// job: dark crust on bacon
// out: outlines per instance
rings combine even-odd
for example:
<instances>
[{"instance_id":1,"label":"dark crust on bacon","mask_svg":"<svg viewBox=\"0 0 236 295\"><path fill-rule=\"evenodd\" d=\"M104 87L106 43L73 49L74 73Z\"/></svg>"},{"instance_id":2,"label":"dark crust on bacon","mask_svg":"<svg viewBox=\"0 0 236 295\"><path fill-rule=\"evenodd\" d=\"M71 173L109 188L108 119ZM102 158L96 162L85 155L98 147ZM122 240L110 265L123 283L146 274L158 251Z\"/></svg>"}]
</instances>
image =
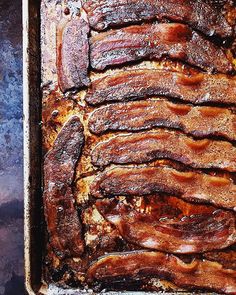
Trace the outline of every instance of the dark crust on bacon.
<instances>
[{"instance_id":1,"label":"dark crust on bacon","mask_svg":"<svg viewBox=\"0 0 236 295\"><path fill-rule=\"evenodd\" d=\"M85 86L89 86L91 80L88 78L89 56L89 40L88 42L89 27L88 23L80 16L76 16L66 23L64 19L63 23L58 27L57 36L57 60L58 82L60 88L62 92L66 92L68 90L76 88L81 88Z\"/></svg>"},{"instance_id":2,"label":"dark crust on bacon","mask_svg":"<svg viewBox=\"0 0 236 295\"><path fill-rule=\"evenodd\" d=\"M196 259L190 263L186 263L174 255L170 255L159 252L151 252L137 251L135 252L112 253L102 257L92 264L88 270L87 275L87 281L91 283L95 281L108 282L118 282L125 279L137 281L152 276L166 279L171 281L178 286L193 289L206 289L220 292L224 292L227 294L236 294L236 271L229 269L225 269L218 263L205 260L201 261Z\"/></svg>"},{"instance_id":3,"label":"dark crust on bacon","mask_svg":"<svg viewBox=\"0 0 236 295\"><path fill-rule=\"evenodd\" d=\"M150 129L156 127L168 127L183 131L187 134L190 134L200 138L208 136L218 136L223 137L229 140L236 140L236 115L228 109L213 107L200 107L183 104L177 104L171 103L166 100L149 100L145 101L125 102L108 105L95 110L90 116L88 124L90 132L98 135L109 131L140 131Z\"/></svg>"},{"instance_id":4,"label":"dark crust on bacon","mask_svg":"<svg viewBox=\"0 0 236 295\"><path fill-rule=\"evenodd\" d=\"M141 247L158 250L166 252L187 254L188 253L198 253L225 248L236 242L236 237L235 218L233 213L228 212L205 206L189 204L182 201L179 207L179 202L174 198L165 197L163 200L157 196L143 197L138 201L142 204L139 206L132 205L132 201L123 201L115 199L97 200L96 206L100 213L110 222L115 225L124 239ZM182 206L188 208L189 212L183 213ZM202 213L196 214L198 210Z\"/></svg>"},{"instance_id":5,"label":"dark crust on bacon","mask_svg":"<svg viewBox=\"0 0 236 295\"><path fill-rule=\"evenodd\" d=\"M140 99L149 97L151 96L160 95L191 102L195 104L210 103L216 103L235 104L236 80L225 75L198 74L190 76L175 72L162 70L144 70L131 70L106 76L100 79L95 80L91 85L86 96L86 101L90 104L95 105L107 102L116 101L123 101Z\"/></svg>"},{"instance_id":6,"label":"dark crust on bacon","mask_svg":"<svg viewBox=\"0 0 236 295\"><path fill-rule=\"evenodd\" d=\"M171 159L196 168L211 168L224 169L232 172L236 172L236 149L230 142L204 139L200 140L195 140L180 133L162 130L158 130L154 132L149 132L127 135L122 135L116 136L107 141L98 144L93 150L91 154L92 164L96 166L103 167L112 164L128 164L130 163L137 164L150 162L159 159Z\"/></svg>"},{"instance_id":7,"label":"dark crust on bacon","mask_svg":"<svg viewBox=\"0 0 236 295\"><path fill-rule=\"evenodd\" d=\"M163 24L150 24L139 26L134 26L106 32L93 36L90 40L90 58L91 66L97 70L103 70L107 67L125 64L129 62L139 61L143 59L159 60L164 57L168 57L175 60L180 60L192 65L196 66L202 69L227 73L232 71L233 67L231 63L227 58L223 50L201 36L196 32L190 30L188 26L176 23L165 23Z\"/></svg>"},{"instance_id":8,"label":"dark crust on bacon","mask_svg":"<svg viewBox=\"0 0 236 295\"><path fill-rule=\"evenodd\" d=\"M210 36L217 35L226 38L232 36L232 29L222 14L212 6L201 0L195 1L186 0L188 1L176 0L172 1L158 0L148 0L144 1L140 0L131 0L127 1L121 0L91 0L84 3L83 7L87 13L90 26L96 30L100 31L110 27L140 22L144 20L149 20L156 19L161 20L164 18L168 19L172 21L181 22L189 24L194 28Z\"/></svg>"},{"instance_id":9,"label":"dark crust on bacon","mask_svg":"<svg viewBox=\"0 0 236 295\"><path fill-rule=\"evenodd\" d=\"M210 203L220 207L236 210L236 186L231 179L213 176L202 173L192 172L180 172L177 170L167 167L149 167L135 168L121 167L108 170L96 177L90 188L91 195L98 198L116 196L137 196L148 195L158 193L164 193L179 196L188 201L195 201L205 203Z\"/></svg>"},{"instance_id":10,"label":"dark crust on bacon","mask_svg":"<svg viewBox=\"0 0 236 295\"><path fill-rule=\"evenodd\" d=\"M215 261L223 265L224 268L228 268L236 270L236 249L234 245L233 248L234 249L228 249L221 251L213 251L205 253L203 255L206 259L210 260Z\"/></svg>"},{"instance_id":11,"label":"dark crust on bacon","mask_svg":"<svg viewBox=\"0 0 236 295\"><path fill-rule=\"evenodd\" d=\"M44 204L44 209L49 237L49 241L56 255L61 258L74 256L77 257L83 253L84 247L81 224L79 218L75 205L72 186L74 179L75 168L84 144L84 140L83 127L78 117L74 116L66 123L60 132L52 148L46 156L44 164L44 192L43 196Z\"/></svg>"}]
</instances>

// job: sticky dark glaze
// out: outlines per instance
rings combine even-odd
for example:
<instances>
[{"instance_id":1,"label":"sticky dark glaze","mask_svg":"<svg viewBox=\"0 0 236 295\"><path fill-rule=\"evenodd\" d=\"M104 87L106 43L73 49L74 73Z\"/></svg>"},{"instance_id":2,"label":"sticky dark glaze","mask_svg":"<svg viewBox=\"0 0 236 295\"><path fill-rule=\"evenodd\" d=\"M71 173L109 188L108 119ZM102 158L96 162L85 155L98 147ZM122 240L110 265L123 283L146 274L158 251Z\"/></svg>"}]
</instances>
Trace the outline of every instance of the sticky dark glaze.
<instances>
[{"instance_id":1,"label":"sticky dark glaze","mask_svg":"<svg viewBox=\"0 0 236 295\"><path fill-rule=\"evenodd\" d=\"M78 257L83 253L84 247L81 224L78 215L73 194L72 185L74 178L75 168L84 144L84 140L83 127L78 117L74 116L66 123L60 132L52 148L45 157L44 168L44 192L43 196L44 204L44 209L49 237L49 241L55 254L60 258L73 256Z\"/></svg>"},{"instance_id":2,"label":"sticky dark glaze","mask_svg":"<svg viewBox=\"0 0 236 295\"><path fill-rule=\"evenodd\" d=\"M90 81L88 77L89 57L89 41L88 43L89 26L87 22L80 16L76 16L68 21L63 20L58 27L57 34L57 60L58 82L60 88L62 92L75 88L79 88L90 85Z\"/></svg>"},{"instance_id":3,"label":"sticky dark glaze","mask_svg":"<svg viewBox=\"0 0 236 295\"><path fill-rule=\"evenodd\" d=\"M114 101L123 101L140 99L152 96L159 95L191 102L195 104L210 103L216 103L235 104L236 81L234 78L224 75L219 74L217 75L203 74L203 73L190 76L175 72L162 70L144 70L132 70L118 73L106 76L100 79L95 80L91 85L86 96L86 101L90 104L94 105Z\"/></svg>"},{"instance_id":4,"label":"sticky dark glaze","mask_svg":"<svg viewBox=\"0 0 236 295\"><path fill-rule=\"evenodd\" d=\"M196 259L189 263L184 262L176 256L159 252L152 252L136 251L138 252L114 253L109 254L106 256L102 257L91 265L87 273L87 279L90 283L96 281L118 282L125 279L136 281L150 276L155 277L155 276L170 280L179 287L186 287L190 289L206 289L229 294L236 294L236 271L229 269L224 269L221 264L207 260L201 261Z\"/></svg>"},{"instance_id":5,"label":"sticky dark glaze","mask_svg":"<svg viewBox=\"0 0 236 295\"><path fill-rule=\"evenodd\" d=\"M101 143L96 146L91 153L91 157L93 165L103 167L113 163L114 164L127 164L131 163L135 164L146 163L159 159L165 158L177 161L195 168L213 168L224 169L232 172L236 172L236 148L231 143L224 141L208 140L210 139L195 140L180 133L162 130L158 130L154 132L147 132L129 135L124 135L116 136L107 141Z\"/></svg>"},{"instance_id":6,"label":"sticky dark glaze","mask_svg":"<svg viewBox=\"0 0 236 295\"><path fill-rule=\"evenodd\" d=\"M233 69L231 62L227 58L223 50L201 36L196 32L192 31L188 26L176 23L165 23L163 24L150 24L139 26L132 26L125 28L113 30L95 35L90 40L90 58L91 66L97 70L103 70L107 67L125 64L129 62L139 61L143 59L159 60L165 56L171 59L183 61L187 63L209 71L215 71L225 73L231 72Z\"/></svg>"},{"instance_id":7,"label":"sticky dark glaze","mask_svg":"<svg viewBox=\"0 0 236 295\"><path fill-rule=\"evenodd\" d=\"M117 196L139 196L153 194L161 192L178 196L188 201L196 201L204 203L210 203L220 207L236 210L236 187L232 180L222 177L218 177L196 172L183 172L167 167L150 167L134 168L123 167L108 170L97 176L91 186L91 195L98 198Z\"/></svg>"},{"instance_id":8,"label":"sticky dark glaze","mask_svg":"<svg viewBox=\"0 0 236 295\"><path fill-rule=\"evenodd\" d=\"M149 100L145 101L124 102L113 104L96 109L90 116L88 124L90 132L99 135L109 131L138 131L147 130L156 127L168 127L183 131L187 134L190 134L200 138L208 136L218 136L223 137L229 140L236 140L236 115L228 109L213 107L200 107L183 104L177 104L171 103L166 100Z\"/></svg>"},{"instance_id":9,"label":"sticky dark glaze","mask_svg":"<svg viewBox=\"0 0 236 295\"><path fill-rule=\"evenodd\" d=\"M127 0L129 1L121 0L117 1L113 0L90 0L85 3L83 7L87 13L90 26L96 30L100 31L110 27L140 22L146 20L156 19L161 20L165 18L173 21L186 23L205 34L210 36L217 35L223 38L231 37L232 33L232 29L222 14L214 7L205 1L177 0L178 1L152 0L145 1L137 0Z\"/></svg>"},{"instance_id":10,"label":"sticky dark glaze","mask_svg":"<svg viewBox=\"0 0 236 295\"><path fill-rule=\"evenodd\" d=\"M145 248L153 249L173 253L199 253L216 249L226 248L236 242L235 218L233 213L228 212L205 206L189 204L172 197L161 198L157 196L152 196L148 197L142 197L139 201L141 205L132 204L132 200L126 201L114 199L98 200L96 205L101 214L110 222L116 226L123 238L130 242ZM187 214L184 212L186 207L188 210ZM197 214L191 212L202 212Z\"/></svg>"}]
</instances>

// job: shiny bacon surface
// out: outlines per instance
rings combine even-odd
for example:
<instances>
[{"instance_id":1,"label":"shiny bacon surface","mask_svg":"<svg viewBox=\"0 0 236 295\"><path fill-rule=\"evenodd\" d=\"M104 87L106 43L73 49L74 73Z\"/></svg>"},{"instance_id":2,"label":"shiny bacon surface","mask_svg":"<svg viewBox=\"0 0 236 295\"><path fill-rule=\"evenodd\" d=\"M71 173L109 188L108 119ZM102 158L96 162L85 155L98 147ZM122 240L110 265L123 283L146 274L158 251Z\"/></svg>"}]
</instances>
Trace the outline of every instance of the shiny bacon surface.
<instances>
[{"instance_id":1,"label":"shiny bacon surface","mask_svg":"<svg viewBox=\"0 0 236 295\"><path fill-rule=\"evenodd\" d=\"M139 280L145 277L151 276L166 277L180 287L186 287L191 289L198 288L202 288L215 291L222 292L229 294L235 294L236 290L236 271L228 269L223 269L220 264L206 260L204 261L195 260L190 263L185 263L180 259L174 255L170 255L159 252L147 252L141 251L139 252L117 253L109 254L101 258L90 266L87 276L88 280L109 281L114 280L119 282L121 280L125 278L133 280Z\"/></svg>"},{"instance_id":2,"label":"shiny bacon surface","mask_svg":"<svg viewBox=\"0 0 236 295\"><path fill-rule=\"evenodd\" d=\"M46 225L46 241L44 263L44 281L63 289L72 288L79 293L89 290L97 294L107 291L196 292L204 293L210 291L236 295L236 173L235 145L236 141L236 90L234 48L234 27L236 23L236 6L229 0L187 0L121 0L55 1L43 0L41 8L42 84L42 122L44 162L43 166L44 182L43 202Z\"/></svg>"},{"instance_id":3,"label":"shiny bacon surface","mask_svg":"<svg viewBox=\"0 0 236 295\"><path fill-rule=\"evenodd\" d=\"M128 203L127 200L110 199L100 200L96 202L96 206L103 216L110 222L116 226L122 236L131 243L137 244L144 248L160 250L165 252L176 253L199 253L227 247L235 243L236 241L235 217L233 213L221 210L217 210L213 207L186 203L173 197L166 197L151 196L147 197L142 197L137 201L142 203L140 207L131 199Z\"/></svg>"},{"instance_id":4,"label":"shiny bacon surface","mask_svg":"<svg viewBox=\"0 0 236 295\"><path fill-rule=\"evenodd\" d=\"M103 167L112 163L115 164L122 164L135 163L133 164L147 163L155 160L164 158L171 159L196 168L215 168L224 169L232 172L236 172L236 150L233 145L227 142L205 139L199 140L195 140L180 133L160 130L161 131L138 133L139 134L117 136L107 141L98 144L91 152L92 163L96 166Z\"/></svg>"},{"instance_id":5,"label":"shiny bacon surface","mask_svg":"<svg viewBox=\"0 0 236 295\"><path fill-rule=\"evenodd\" d=\"M91 132L98 135L111 131L141 131L159 127L163 127L175 129L183 131L187 134L202 138L209 136L223 137L230 140L236 140L236 117L234 113L228 109L205 106L193 106L185 104L176 104L163 99L164 100L152 100L154 99L145 101L125 102L112 104L98 108L90 115L88 125Z\"/></svg>"},{"instance_id":6,"label":"shiny bacon surface","mask_svg":"<svg viewBox=\"0 0 236 295\"><path fill-rule=\"evenodd\" d=\"M158 60L166 56L171 59L183 61L191 65L210 71L216 71L224 73L231 72L233 68L231 63L227 58L223 50L212 43L185 25L177 23L165 23L163 24L146 24L139 26L136 25L125 28L113 30L95 35L90 39L90 56L91 66L97 70L103 70L109 66L115 66L145 59Z\"/></svg>"},{"instance_id":7,"label":"shiny bacon surface","mask_svg":"<svg viewBox=\"0 0 236 295\"><path fill-rule=\"evenodd\" d=\"M114 0L90 0L85 3L83 7L86 10L91 27L99 31L103 30L109 27L140 22L146 20L156 19L160 20L166 18L172 21L178 21L186 23L209 36L218 35L224 38L231 36L232 32L232 29L222 14L221 14L212 6L205 1L175 0L168 1L162 0L148 0L144 1L138 0L119 0L118 2Z\"/></svg>"},{"instance_id":8,"label":"shiny bacon surface","mask_svg":"<svg viewBox=\"0 0 236 295\"><path fill-rule=\"evenodd\" d=\"M147 167L137 168L124 167L120 168L114 168L106 171L97 177L91 185L91 195L97 198L100 198L110 196L135 196L146 195L154 193L161 193L173 194L181 197L186 200L193 201L193 200L205 203L211 203L224 208L236 210L236 186L230 178L212 176L204 173L194 172L181 172L172 168L166 167Z\"/></svg>"},{"instance_id":9,"label":"shiny bacon surface","mask_svg":"<svg viewBox=\"0 0 236 295\"><path fill-rule=\"evenodd\" d=\"M121 101L138 100L153 96L159 95L190 102L195 104L210 103L214 103L235 104L236 80L230 76L222 75L213 75L200 73L193 75L187 75L180 73L164 70L143 69L139 70L135 70L122 72L116 74L103 77L94 81L88 91L86 97L86 101L90 104L94 105L114 101Z\"/></svg>"}]
</instances>

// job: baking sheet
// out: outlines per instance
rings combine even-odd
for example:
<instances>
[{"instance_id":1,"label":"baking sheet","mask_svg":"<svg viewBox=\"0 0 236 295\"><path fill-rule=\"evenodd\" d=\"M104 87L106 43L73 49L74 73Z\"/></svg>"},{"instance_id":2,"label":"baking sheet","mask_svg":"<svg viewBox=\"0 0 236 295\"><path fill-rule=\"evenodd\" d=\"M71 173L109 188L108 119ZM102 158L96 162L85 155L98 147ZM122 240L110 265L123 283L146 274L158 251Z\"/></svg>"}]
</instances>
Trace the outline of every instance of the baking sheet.
<instances>
[{"instance_id":1,"label":"baking sheet","mask_svg":"<svg viewBox=\"0 0 236 295\"><path fill-rule=\"evenodd\" d=\"M50 85L53 85L56 80L55 57L50 55L50 50L55 50L55 43L50 43L48 47L48 55L43 55L43 59L40 60L40 0L23 0L23 63L24 67L23 71L24 93L24 175L25 205L25 266L26 288L29 294L87 294L95 293L91 290L72 290L59 288L53 285L48 286L43 281L42 266L44 239L43 231L44 223L42 208L41 161L42 149L42 136L41 131L42 109L42 100L41 85L50 89ZM107 292L106 294L188 294L191 293L182 291L184 292L124 292ZM62 1L64 5L69 4L70 9L74 9L79 6L79 1ZM51 23L52 27L47 38L55 38L56 23ZM55 139L57 132L54 133L48 142L44 142L44 147L50 148L50 143ZM59 5L59 9L54 12L59 18L63 8ZM47 64L47 68L42 66L44 70L41 74L41 64ZM66 121L68 114L63 118ZM150 62L147 66L152 66ZM81 92L81 96L85 95Z\"/></svg>"}]
</instances>

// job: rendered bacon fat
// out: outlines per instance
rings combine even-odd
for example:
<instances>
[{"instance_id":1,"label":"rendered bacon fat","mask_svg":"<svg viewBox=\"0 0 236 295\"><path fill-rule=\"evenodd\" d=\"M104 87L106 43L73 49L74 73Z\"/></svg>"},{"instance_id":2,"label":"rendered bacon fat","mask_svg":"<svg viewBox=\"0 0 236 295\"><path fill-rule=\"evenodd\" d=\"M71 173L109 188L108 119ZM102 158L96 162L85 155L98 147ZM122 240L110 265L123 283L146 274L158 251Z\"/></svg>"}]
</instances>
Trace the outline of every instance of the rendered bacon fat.
<instances>
[{"instance_id":1,"label":"rendered bacon fat","mask_svg":"<svg viewBox=\"0 0 236 295\"><path fill-rule=\"evenodd\" d=\"M200 107L183 104L177 104L171 103L166 100L149 100L145 101L125 102L108 105L95 110L90 116L88 125L91 132L97 134L101 134L110 131L139 131L149 129L156 127L168 127L180 130L199 138L213 135L223 137L230 140L236 140L236 115L228 109L213 107Z\"/></svg>"},{"instance_id":2,"label":"rendered bacon fat","mask_svg":"<svg viewBox=\"0 0 236 295\"><path fill-rule=\"evenodd\" d=\"M198 104L205 103L218 103L235 104L236 79L222 74L215 75L205 74L199 74L190 76L175 72L162 70L133 70L125 71L111 75L106 76L93 82L87 94L86 99L87 102L94 105L112 101L118 101L133 100L150 97L151 96L160 95L187 101Z\"/></svg>"},{"instance_id":3,"label":"rendered bacon fat","mask_svg":"<svg viewBox=\"0 0 236 295\"><path fill-rule=\"evenodd\" d=\"M174 197L169 197L148 196L139 198L137 201L112 199L100 200L96 202L96 206L100 212L106 219L117 227L122 237L128 241L142 247L174 253L198 253L218 249L225 248L236 242L235 218L233 213L221 210L206 206L189 204Z\"/></svg>"},{"instance_id":4,"label":"rendered bacon fat","mask_svg":"<svg viewBox=\"0 0 236 295\"><path fill-rule=\"evenodd\" d=\"M190 30L188 26L175 23L171 24L166 23L159 24L136 26L132 26L125 28L113 30L95 35L90 39L90 56L91 66L95 69L102 70L109 66L119 65L144 59L158 60L164 57L180 60L195 66L212 71L215 70L224 73L230 72L233 68L231 63L227 58L223 50L201 36L196 32Z\"/></svg>"},{"instance_id":5,"label":"rendered bacon fat","mask_svg":"<svg viewBox=\"0 0 236 295\"><path fill-rule=\"evenodd\" d=\"M74 179L75 167L81 152L84 142L83 127L78 117L74 116L67 122L58 135L53 147L46 156L44 164L44 192L43 196L45 215L50 243L56 255L60 257L79 256L83 253L84 245L81 229L81 225L75 205L75 202L73 194L72 185Z\"/></svg>"},{"instance_id":6,"label":"rendered bacon fat","mask_svg":"<svg viewBox=\"0 0 236 295\"><path fill-rule=\"evenodd\" d=\"M148 277L155 276L161 278L168 279L178 286L185 287L193 289L200 288L221 292L225 292L227 294L236 294L236 271L229 269L224 269L221 264L207 260L201 261L196 259L190 263L186 263L174 255L165 254L160 252L153 252L137 251L135 252L113 253L102 257L92 264L88 270L87 275L87 280L90 282L94 281L109 282L113 281L118 282L125 279L132 280L141 280Z\"/></svg>"},{"instance_id":7,"label":"rendered bacon fat","mask_svg":"<svg viewBox=\"0 0 236 295\"><path fill-rule=\"evenodd\" d=\"M204 139L200 140L195 140L180 133L168 131L158 130L159 131L141 133L130 135L123 135L117 136L99 144L93 150L91 155L93 165L102 167L111 164L125 164L132 163L137 164L144 163L163 158L171 159L196 168L218 168L227 170L231 172L236 172L236 149L230 142Z\"/></svg>"},{"instance_id":8,"label":"rendered bacon fat","mask_svg":"<svg viewBox=\"0 0 236 295\"><path fill-rule=\"evenodd\" d=\"M178 196L190 201L199 201L205 203L211 203L221 207L236 210L236 186L231 179L213 176L202 173L192 172L183 172L167 167L163 167L155 167L127 168L129 167L116 168L106 171L97 177L91 185L91 195L98 198L110 196L139 196L152 194L161 192Z\"/></svg>"},{"instance_id":9,"label":"rendered bacon fat","mask_svg":"<svg viewBox=\"0 0 236 295\"><path fill-rule=\"evenodd\" d=\"M229 25L224 17L212 6L206 3L206 1L174 0L170 1L160 0L148 0L144 1L138 0L121 0L117 1L113 0L90 0L83 5L88 15L90 26L96 30L100 31L113 26L121 25L140 22L144 20L159 19L166 18L173 21L187 23L198 30L210 36L214 35L218 35L224 38L231 36L232 32L232 29Z\"/></svg>"},{"instance_id":10,"label":"rendered bacon fat","mask_svg":"<svg viewBox=\"0 0 236 295\"><path fill-rule=\"evenodd\" d=\"M89 25L81 16L77 16L72 19L66 23L64 22L59 26L57 34L57 59L58 81L60 89L64 92L70 89L79 88L90 85L90 81L88 77L89 55L89 41L88 43Z\"/></svg>"}]
</instances>

